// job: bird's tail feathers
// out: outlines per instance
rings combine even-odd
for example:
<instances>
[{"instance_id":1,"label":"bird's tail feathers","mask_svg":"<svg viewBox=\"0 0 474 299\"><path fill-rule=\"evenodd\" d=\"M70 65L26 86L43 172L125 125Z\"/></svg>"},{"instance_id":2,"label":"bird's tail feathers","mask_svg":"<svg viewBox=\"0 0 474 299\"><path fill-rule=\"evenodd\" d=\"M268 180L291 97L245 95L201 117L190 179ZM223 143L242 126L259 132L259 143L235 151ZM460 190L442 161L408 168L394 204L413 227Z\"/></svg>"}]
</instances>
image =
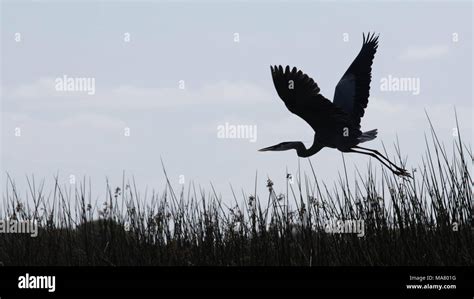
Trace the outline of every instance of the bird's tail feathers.
<instances>
[{"instance_id":1,"label":"bird's tail feathers","mask_svg":"<svg viewBox=\"0 0 474 299\"><path fill-rule=\"evenodd\" d=\"M361 143L375 139L377 136L377 129L375 129L365 132L363 132L359 138L358 138L360 142Z\"/></svg>"}]
</instances>

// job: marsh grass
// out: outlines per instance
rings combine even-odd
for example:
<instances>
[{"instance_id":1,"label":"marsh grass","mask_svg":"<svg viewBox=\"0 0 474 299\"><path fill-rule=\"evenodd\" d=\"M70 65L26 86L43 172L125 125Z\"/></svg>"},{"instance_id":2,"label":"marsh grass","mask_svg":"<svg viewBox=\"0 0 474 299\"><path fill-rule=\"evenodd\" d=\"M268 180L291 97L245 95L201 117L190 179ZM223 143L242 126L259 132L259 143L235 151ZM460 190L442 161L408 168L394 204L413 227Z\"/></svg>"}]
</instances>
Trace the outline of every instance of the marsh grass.
<instances>
[{"instance_id":1,"label":"marsh grass","mask_svg":"<svg viewBox=\"0 0 474 299\"><path fill-rule=\"evenodd\" d=\"M309 159L312 172L308 175L297 175L294 183L282 187L286 192L278 194L272 180L267 181L268 194L261 196L254 193L237 196L232 188L233 197L224 203L212 188L209 194L191 184L175 193L163 166L167 184L162 193L141 194L133 179L126 181L124 176L122 186L112 188L108 182L106 199L92 200L91 184L84 179L73 187L61 187L57 177L52 191L45 193L44 181L39 184L32 178L27 179L29 192L23 195L18 192L14 181L9 175L0 210L1 219L35 220L41 229L37 238L19 234L0 234L0 262L4 265L187 265L298 265L307 266L330 265L474 265L472 181L470 170L473 158L472 151L463 143L460 135L453 140L451 157L440 143L432 126L430 137L425 137L426 146L421 165L416 169L411 169L414 179L404 180L382 170L379 177L370 166L365 174L360 173L352 185L348 180L344 162L344 173L332 188L319 180ZM365 236L360 238L353 234L334 234L325 232L325 225L329 219L361 219L365 221ZM396 147L399 163L403 164L400 148Z\"/></svg>"}]
</instances>

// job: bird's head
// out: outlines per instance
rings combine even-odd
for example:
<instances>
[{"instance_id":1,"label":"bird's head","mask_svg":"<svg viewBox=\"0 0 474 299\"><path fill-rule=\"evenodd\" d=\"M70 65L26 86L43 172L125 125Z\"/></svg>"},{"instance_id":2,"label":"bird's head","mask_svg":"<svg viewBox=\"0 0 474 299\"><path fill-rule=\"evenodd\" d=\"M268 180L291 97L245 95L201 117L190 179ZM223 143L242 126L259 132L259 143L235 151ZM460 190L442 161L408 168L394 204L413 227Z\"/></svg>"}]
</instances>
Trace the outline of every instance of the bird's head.
<instances>
[{"instance_id":1,"label":"bird's head","mask_svg":"<svg viewBox=\"0 0 474 299\"><path fill-rule=\"evenodd\" d=\"M258 150L260 151L284 151L292 149L296 149L302 145L304 145L300 142L284 142L271 146L264 148Z\"/></svg>"},{"instance_id":2,"label":"bird's head","mask_svg":"<svg viewBox=\"0 0 474 299\"><path fill-rule=\"evenodd\" d=\"M315 153L321 149L323 147L314 148L314 150L308 151L302 142L298 141L293 141L289 142L283 142L276 145L275 145L260 149L259 151L284 151L294 149L297 151L297 155L300 157L307 157Z\"/></svg>"}]
</instances>

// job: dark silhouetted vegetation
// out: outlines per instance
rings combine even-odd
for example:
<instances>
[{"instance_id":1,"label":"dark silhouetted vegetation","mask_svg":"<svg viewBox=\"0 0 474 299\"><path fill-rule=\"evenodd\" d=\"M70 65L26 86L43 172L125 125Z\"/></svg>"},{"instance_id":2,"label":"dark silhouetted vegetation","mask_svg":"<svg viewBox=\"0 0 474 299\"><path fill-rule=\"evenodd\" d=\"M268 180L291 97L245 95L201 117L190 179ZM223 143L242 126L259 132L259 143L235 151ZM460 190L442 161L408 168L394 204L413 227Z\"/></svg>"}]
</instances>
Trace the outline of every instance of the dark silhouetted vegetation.
<instances>
[{"instance_id":1,"label":"dark silhouetted vegetation","mask_svg":"<svg viewBox=\"0 0 474 299\"><path fill-rule=\"evenodd\" d=\"M61 187L57 179L53 190L46 194L43 183L38 185L33 178L28 178L29 194L18 193L14 180L9 177L0 212L2 219L36 220L41 229L37 238L19 234L0 234L0 262L4 265L105 265L109 266L130 265L228 265L232 266L253 265L301 265L306 266L331 265L474 265L472 182L470 171L473 155L459 135L453 142L453 153L449 156L432 129L431 136L426 138L426 145L421 164L411 170L414 179L402 179L383 170L377 175L371 168L363 175L359 173L353 185L342 177L334 190L322 182L314 171L309 175L294 177L294 183L281 186L285 193L279 193L271 180L267 180L268 194L261 196L254 194L242 194L224 202L212 191L210 196L192 184L176 193L169 182L161 193L141 194L132 179L118 187L107 186L108 198L92 201L91 186L84 180L71 187ZM361 219L365 221L365 236L360 238L353 234L334 234L324 231L325 223L330 219ZM399 163L404 164L397 146Z\"/></svg>"}]
</instances>

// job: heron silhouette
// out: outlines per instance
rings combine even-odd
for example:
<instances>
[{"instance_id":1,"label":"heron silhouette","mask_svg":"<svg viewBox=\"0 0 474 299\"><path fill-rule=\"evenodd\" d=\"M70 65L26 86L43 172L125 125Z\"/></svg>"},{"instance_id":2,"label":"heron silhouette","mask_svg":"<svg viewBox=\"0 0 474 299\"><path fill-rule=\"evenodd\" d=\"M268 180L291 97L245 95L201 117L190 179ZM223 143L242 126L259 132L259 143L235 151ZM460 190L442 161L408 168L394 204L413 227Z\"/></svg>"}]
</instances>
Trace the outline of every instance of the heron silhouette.
<instances>
[{"instance_id":1,"label":"heron silhouette","mask_svg":"<svg viewBox=\"0 0 474 299\"><path fill-rule=\"evenodd\" d=\"M335 148L344 153L357 153L371 156L375 158L397 175L410 177L409 173L404 169L394 164L386 157L376 150L359 146L359 144L375 139L377 135L377 129L362 132L360 122L368 103L371 78L371 67L378 45L378 36L368 33L368 35L363 34L363 45L358 55L344 74L336 86L333 103L322 95L316 82L306 74L294 67L290 70L288 65L285 69L281 66L271 66L272 77L277 93L290 111L303 119L312 127L315 132L313 144L309 149L300 141L283 142L279 144L261 149L258 151L282 151L295 149L299 157L308 157L315 154L325 147Z\"/></svg>"}]
</instances>

